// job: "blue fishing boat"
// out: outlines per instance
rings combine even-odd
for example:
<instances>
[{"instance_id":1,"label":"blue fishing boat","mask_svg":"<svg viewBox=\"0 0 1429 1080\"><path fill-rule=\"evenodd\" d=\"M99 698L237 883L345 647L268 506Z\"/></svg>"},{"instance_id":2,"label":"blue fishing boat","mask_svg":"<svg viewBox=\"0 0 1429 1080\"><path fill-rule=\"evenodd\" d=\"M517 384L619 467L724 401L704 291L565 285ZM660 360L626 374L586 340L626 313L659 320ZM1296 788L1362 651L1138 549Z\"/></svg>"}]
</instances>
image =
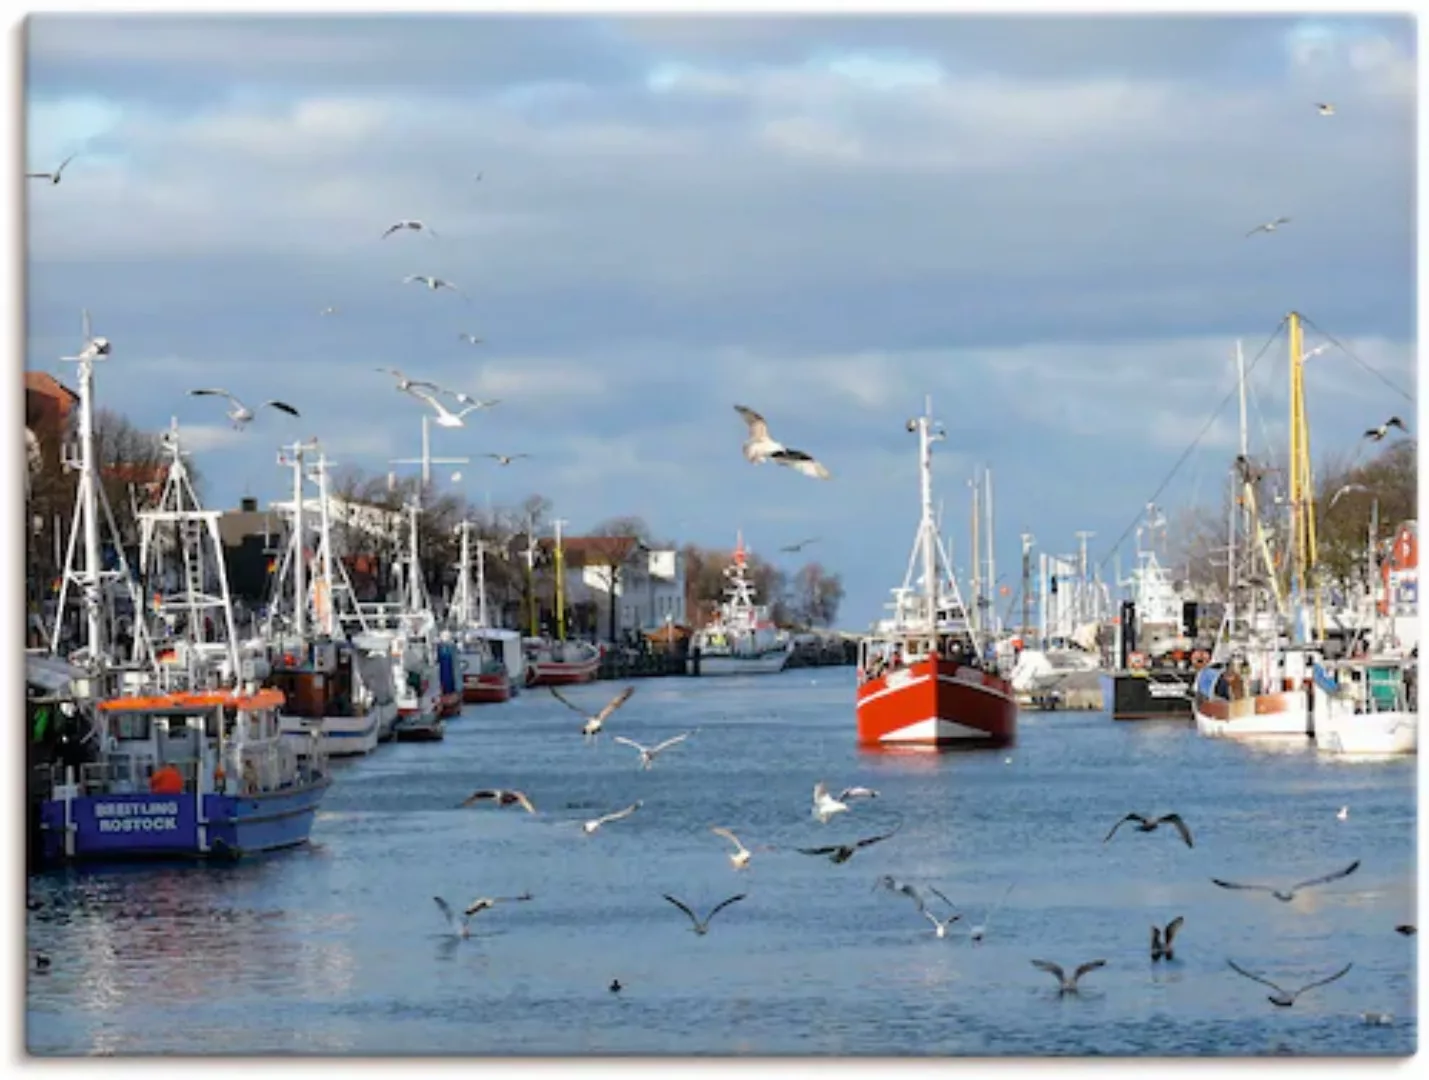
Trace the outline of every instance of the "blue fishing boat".
<instances>
[{"instance_id":1,"label":"blue fishing boat","mask_svg":"<svg viewBox=\"0 0 1429 1080\"><path fill-rule=\"evenodd\" d=\"M304 844L330 780L320 745L303 754L282 734L277 712L285 700L281 691L267 688L248 692L229 689L173 692L147 696L122 696L100 702L95 716L96 758L86 763L52 765L48 795L41 808L42 853L46 862L99 861L163 858L231 859Z\"/></svg>"}]
</instances>

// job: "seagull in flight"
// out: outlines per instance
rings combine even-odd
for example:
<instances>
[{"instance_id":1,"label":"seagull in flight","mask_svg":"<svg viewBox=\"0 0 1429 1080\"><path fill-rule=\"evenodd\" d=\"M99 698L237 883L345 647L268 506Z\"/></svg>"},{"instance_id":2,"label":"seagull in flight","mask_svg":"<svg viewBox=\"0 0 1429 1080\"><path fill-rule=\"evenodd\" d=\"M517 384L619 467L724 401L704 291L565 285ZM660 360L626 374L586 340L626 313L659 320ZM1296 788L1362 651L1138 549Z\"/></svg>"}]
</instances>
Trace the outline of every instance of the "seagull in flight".
<instances>
[{"instance_id":1,"label":"seagull in flight","mask_svg":"<svg viewBox=\"0 0 1429 1080\"><path fill-rule=\"evenodd\" d=\"M996 905L987 912L982 922L969 928L970 942L975 945L980 944L983 940L987 931L991 917L1003 905L1014 886L1015 882L1009 884L1002 897Z\"/></svg>"},{"instance_id":2,"label":"seagull in flight","mask_svg":"<svg viewBox=\"0 0 1429 1080\"><path fill-rule=\"evenodd\" d=\"M508 466L515 460L532 457L526 453L519 453L510 455L506 455L495 453L487 453L481 456L493 459L501 466Z\"/></svg>"},{"instance_id":3,"label":"seagull in flight","mask_svg":"<svg viewBox=\"0 0 1429 1080\"><path fill-rule=\"evenodd\" d=\"M460 391L448 390L441 390L454 398L458 404L471 406L478 409L492 407L500 403L500 399L480 400Z\"/></svg>"},{"instance_id":4,"label":"seagull in flight","mask_svg":"<svg viewBox=\"0 0 1429 1080\"><path fill-rule=\"evenodd\" d=\"M1310 887L1328 883L1349 876L1360 866L1360 860L1356 860L1343 869L1298 883L1284 889L1258 884L1240 884L1213 878L1212 882L1220 887L1228 889L1264 891L1269 892L1278 900L1290 903L1298 892Z\"/></svg>"},{"instance_id":5,"label":"seagull in flight","mask_svg":"<svg viewBox=\"0 0 1429 1080\"><path fill-rule=\"evenodd\" d=\"M829 845L817 848L795 848L799 853L815 856L826 856L835 864L842 864L852 858L856 851L887 839L896 834L901 826L901 822L887 833L858 840L850 844Z\"/></svg>"},{"instance_id":6,"label":"seagull in flight","mask_svg":"<svg viewBox=\"0 0 1429 1080\"><path fill-rule=\"evenodd\" d=\"M535 814L536 810L529 798L522 792L513 790L491 789L482 789L474 792L459 804L457 808L463 808L482 801L493 801L502 807L513 805L519 805L531 814Z\"/></svg>"},{"instance_id":7,"label":"seagull in flight","mask_svg":"<svg viewBox=\"0 0 1429 1080\"><path fill-rule=\"evenodd\" d=\"M628 817L643 805L643 800L639 800L624 809L586 821L582 825L583 831L588 835L593 834L602 826Z\"/></svg>"},{"instance_id":8,"label":"seagull in flight","mask_svg":"<svg viewBox=\"0 0 1429 1080\"><path fill-rule=\"evenodd\" d=\"M1052 975L1059 981L1059 996L1079 994L1079 980L1086 974L1105 966L1106 961L1102 959L1093 960L1082 964L1075 969L1069 978L1061 966L1047 961L1034 959L1030 961L1033 966Z\"/></svg>"},{"instance_id":9,"label":"seagull in flight","mask_svg":"<svg viewBox=\"0 0 1429 1080\"><path fill-rule=\"evenodd\" d=\"M232 423L235 430L239 430L254 419L254 412L226 390L214 388L208 389L196 389L190 391L191 396L219 396L227 398L233 407L226 414ZM301 415L293 406L277 400L269 400L263 404L296 417Z\"/></svg>"},{"instance_id":10,"label":"seagull in flight","mask_svg":"<svg viewBox=\"0 0 1429 1080\"><path fill-rule=\"evenodd\" d=\"M463 332L459 334L459 340L467 342L473 345L478 345L484 342L484 339L479 338L468 332Z\"/></svg>"},{"instance_id":11,"label":"seagull in flight","mask_svg":"<svg viewBox=\"0 0 1429 1080\"><path fill-rule=\"evenodd\" d=\"M848 811L849 807L844 802L829 795L826 784L822 780L814 786L812 815L822 823L826 823L836 813Z\"/></svg>"},{"instance_id":12,"label":"seagull in flight","mask_svg":"<svg viewBox=\"0 0 1429 1080\"><path fill-rule=\"evenodd\" d=\"M1228 965L1240 975L1269 987L1277 992L1266 997L1274 1005L1287 1008L1292 1006L1299 997L1311 989L1328 984L1344 976L1353 967L1352 963L1347 963L1343 968L1327 977L1307 984L1291 992L1268 980L1243 969L1233 961L1227 960Z\"/></svg>"},{"instance_id":13,"label":"seagull in flight","mask_svg":"<svg viewBox=\"0 0 1429 1080\"><path fill-rule=\"evenodd\" d=\"M445 899L441 897L433 897L448 925L455 936L465 939L470 937L470 920L479 913L492 907L498 902L509 901L529 901L533 896L528 892L518 896L510 897L480 898L474 901L458 916Z\"/></svg>"},{"instance_id":14,"label":"seagull in flight","mask_svg":"<svg viewBox=\"0 0 1429 1080\"><path fill-rule=\"evenodd\" d=\"M1134 813L1129 813L1115 825L1107 835L1103 843L1108 842L1115 834L1121 825L1129 821L1134 821L1138 823L1136 831L1143 832L1153 832L1160 824L1169 824L1174 826L1187 846L1194 847L1192 837L1189 830L1179 815L1174 813L1165 815L1158 818L1152 818Z\"/></svg>"},{"instance_id":15,"label":"seagull in flight","mask_svg":"<svg viewBox=\"0 0 1429 1080\"><path fill-rule=\"evenodd\" d=\"M1364 438L1377 442L1382 440L1387 436L1389 428L1396 428L1403 432L1407 433L1407 429L1401 419L1395 415L1376 428L1368 430L1364 433Z\"/></svg>"},{"instance_id":16,"label":"seagull in flight","mask_svg":"<svg viewBox=\"0 0 1429 1080\"><path fill-rule=\"evenodd\" d=\"M1184 922L1184 917L1178 916L1162 928L1152 924L1151 933L1150 954L1153 961L1165 960L1169 961L1174 959L1173 940Z\"/></svg>"},{"instance_id":17,"label":"seagull in flight","mask_svg":"<svg viewBox=\"0 0 1429 1080\"><path fill-rule=\"evenodd\" d=\"M1402 924L1395 927L1396 932L1404 936L1414 936L1417 932L1417 926L1412 924Z\"/></svg>"},{"instance_id":18,"label":"seagull in flight","mask_svg":"<svg viewBox=\"0 0 1429 1080\"><path fill-rule=\"evenodd\" d=\"M338 314L340 310L335 306L327 306L319 312L320 316L328 316Z\"/></svg>"},{"instance_id":19,"label":"seagull in flight","mask_svg":"<svg viewBox=\"0 0 1429 1080\"><path fill-rule=\"evenodd\" d=\"M465 426L463 421L465 416L481 407L480 403L466 406L454 414L442 404L435 395L419 388L419 384L412 383L405 387L399 385L396 389L426 402L436 410L435 422L441 427L456 428Z\"/></svg>"},{"instance_id":20,"label":"seagull in flight","mask_svg":"<svg viewBox=\"0 0 1429 1080\"><path fill-rule=\"evenodd\" d=\"M727 839L734 845L736 850L728 856L735 870L745 869L749 864L752 854L732 831L723 827L715 826L711 828L711 832Z\"/></svg>"},{"instance_id":21,"label":"seagull in flight","mask_svg":"<svg viewBox=\"0 0 1429 1080\"><path fill-rule=\"evenodd\" d=\"M1336 114L1336 109L1333 103L1316 103L1316 108L1320 116L1332 116Z\"/></svg>"},{"instance_id":22,"label":"seagull in flight","mask_svg":"<svg viewBox=\"0 0 1429 1080\"><path fill-rule=\"evenodd\" d=\"M739 894L729 897L712 908L704 920L700 920L693 910L677 898L668 894L662 894L664 899L684 912L689 918L693 924L692 929L696 935L703 936L708 933L709 925L716 914L724 908L745 899L747 894Z\"/></svg>"},{"instance_id":23,"label":"seagull in flight","mask_svg":"<svg viewBox=\"0 0 1429 1080\"><path fill-rule=\"evenodd\" d=\"M804 547L815 542L820 538L815 537L802 540L798 542L784 546L780 550L785 553L796 553L802 551Z\"/></svg>"},{"instance_id":24,"label":"seagull in flight","mask_svg":"<svg viewBox=\"0 0 1429 1080\"><path fill-rule=\"evenodd\" d=\"M400 221L392 225L380 237L384 239L394 233L402 230L425 231L431 236L436 237L436 232L421 221L408 219Z\"/></svg>"},{"instance_id":25,"label":"seagull in flight","mask_svg":"<svg viewBox=\"0 0 1429 1080\"><path fill-rule=\"evenodd\" d=\"M49 180L52 185L58 185L61 180L62 173L66 166L77 156L77 152L64 159L58 167L51 172L40 172L26 173L26 178L40 179Z\"/></svg>"},{"instance_id":26,"label":"seagull in flight","mask_svg":"<svg viewBox=\"0 0 1429 1080\"><path fill-rule=\"evenodd\" d=\"M378 366L375 370L393 375L397 379L396 390L406 392L415 387L425 387L437 392L440 388L436 384L423 380L414 380L408 377L398 369L390 369Z\"/></svg>"},{"instance_id":27,"label":"seagull in flight","mask_svg":"<svg viewBox=\"0 0 1429 1080\"><path fill-rule=\"evenodd\" d=\"M1369 493L1370 489L1366 485L1355 483L1350 483L1344 485L1335 492L1330 501L1329 508L1333 508L1340 498L1346 494L1356 492Z\"/></svg>"},{"instance_id":28,"label":"seagull in flight","mask_svg":"<svg viewBox=\"0 0 1429 1080\"><path fill-rule=\"evenodd\" d=\"M920 911L933 925L936 937L941 939L945 937L948 929L953 923L959 921L962 917L960 913L954 912L944 919L940 919L923 906ZM928 890L937 897L951 910L954 905L936 887L929 885Z\"/></svg>"},{"instance_id":29,"label":"seagull in flight","mask_svg":"<svg viewBox=\"0 0 1429 1080\"><path fill-rule=\"evenodd\" d=\"M742 447L746 460L756 464L771 460L817 479L828 479L830 475L825 467L810 455L802 451L788 448L771 437L765 419L758 413L744 405L734 405L735 409L747 424L748 436Z\"/></svg>"},{"instance_id":30,"label":"seagull in flight","mask_svg":"<svg viewBox=\"0 0 1429 1080\"><path fill-rule=\"evenodd\" d=\"M837 797L839 801L844 801L855 798L875 798L879 797L879 793L875 790L867 787L859 786L855 786L844 789Z\"/></svg>"},{"instance_id":31,"label":"seagull in flight","mask_svg":"<svg viewBox=\"0 0 1429 1080\"><path fill-rule=\"evenodd\" d=\"M464 293L454 284L441 278L425 275L409 275L403 279L403 283L421 283L433 291L446 288L466 298Z\"/></svg>"},{"instance_id":32,"label":"seagull in flight","mask_svg":"<svg viewBox=\"0 0 1429 1080\"><path fill-rule=\"evenodd\" d=\"M900 882L891 875L886 874L879 877L874 884L874 890L882 888L894 893L898 893L906 896L914 902L920 912L925 910L926 905L917 887L909 883Z\"/></svg>"},{"instance_id":33,"label":"seagull in flight","mask_svg":"<svg viewBox=\"0 0 1429 1080\"><path fill-rule=\"evenodd\" d=\"M652 747L647 748L636 742L621 736L615 736L612 741L630 746L638 751L640 756L640 768L647 770L652 768L654 759L657 755L690 737L695 731L691 730L666 740Z\"/></svg>"},{"instance_id":34,"label":"seagull in flight","mask_svg":"<svg viewBox=\"0 0 1429 1080\"><path fill-rule=\"evenodd\" d=\"M1281 225L1291 222L1291 217L1280 217L1272 221L1259 225L1249 231L1245 234L1247 238L1261 232L1270 233L1276 231Z\"/></svg>"},{"instance_id":35,"label":"seagull in flight","mask_svg":"<svg viewBox=\"0 0 1429 1080\"><path fill-rule=\"evenodd\" d=\"M606 704L598 713L589 714L563 696L555 686L547 686L550 693L561 703L585 718L585 723L582 728L582 734L587 737L593 737L603 729L604 722L626 702L635 692L635 686L627 686Z\"/></svg>"}]
</instances>

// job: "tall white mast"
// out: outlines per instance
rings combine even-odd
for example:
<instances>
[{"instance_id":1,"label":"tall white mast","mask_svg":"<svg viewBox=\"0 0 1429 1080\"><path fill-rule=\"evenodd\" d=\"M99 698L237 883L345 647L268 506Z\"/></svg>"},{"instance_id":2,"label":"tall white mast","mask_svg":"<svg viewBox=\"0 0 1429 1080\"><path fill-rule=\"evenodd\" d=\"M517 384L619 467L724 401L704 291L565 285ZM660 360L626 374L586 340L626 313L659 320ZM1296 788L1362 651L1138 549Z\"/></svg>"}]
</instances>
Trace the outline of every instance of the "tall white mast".
<instances>
[{"instance_id":1,"label":"tall white mast","mask_svg":"<svg viewBox=\"0 0 1429 1080\"><path fill-rule=\"evenodd\" d=\"M981 629L982 597L981 564L981 542L979 518L980 492L976 468L972 477L968 482L971 493L971 537L972 541L971 562L971 581L972 607L970 622L975 631Z\"/></svg>"},{"instance_id":2,"label":"tall white mast","mask_svg":"<svg viewBox=\"0 0 1429 1080\"><path fill-rule=\"evenodd\" d=\"M920 476L922 519L920 525L920 539L923 570L923 589L926 606L927 629L930 634L935 632L937 627L937 613L938 581L936 559L936 523L933 499L931 457L933 441L943 437L930 432L931 416L931 396L925 398L925 413L917 422L920 444Z\"/></svg>"},{"instance_id":3,"label":"tall white mast","mask_svg":"<svg viewBox=\"0 0 1429 1080\"><path fill-rule=\"evenodd\" d=\"M418 554L419 550L418 523L419 508L415 499L408 504L409 520L409 539L410 549L409 564L410 568L409 599L411 613L423 611L422 585Z\"/></svg>"},{"instance_id":4,"label":"tall white mast","mask_svg":"<svg viewBox=\"0 0 1429 1080\"><path fill-rule=\"evenodd\" d=\"M305 632L307 602L304 557L304 530L305 522L302 463L304 446L301 442L295 442L292 447L293 453L292 465L293 471L293 547L294 604L293 627L294 635L301 638Z\"/></svg>"},{"instance_id":5,"label":"tall white mast","mask_svg":"<svg viewBox=\"0 0 1429 1080\"><path fill-rule=\"evenodd\" d=\"M479 537L477 542L478 606L478 624L484 629L487 625L487 613L484 568L484 542Z\"/></svg>"},{"instance_id":6,"label":"tall white mast","mask_svg":"<svg viewBox=\"0 0 1429 1080\"><path fill-rule=\"evenodd\" d=\"M991 468L984 469L986 530L987 594L989 599L987 610L989 631L995 633L997 629L996 606L997 587L996 582L994 534L993 491Z\"/></svg>"},{"instance_id":7,"label":"tall white mast","mask_svg":"<svg viewBox=\"0 0 1429 1080\"><path fill-rule=\"evenodd\" d=\"M322 613L323 630L330 637L336 635L336 587L333 579L330 536L330 523L327 486L327 466L325 454L319 452L317 466L317 478L319 493L319 525L321 532L321 559L325 596L325 609Z\"/></svg>"}]
</instances>

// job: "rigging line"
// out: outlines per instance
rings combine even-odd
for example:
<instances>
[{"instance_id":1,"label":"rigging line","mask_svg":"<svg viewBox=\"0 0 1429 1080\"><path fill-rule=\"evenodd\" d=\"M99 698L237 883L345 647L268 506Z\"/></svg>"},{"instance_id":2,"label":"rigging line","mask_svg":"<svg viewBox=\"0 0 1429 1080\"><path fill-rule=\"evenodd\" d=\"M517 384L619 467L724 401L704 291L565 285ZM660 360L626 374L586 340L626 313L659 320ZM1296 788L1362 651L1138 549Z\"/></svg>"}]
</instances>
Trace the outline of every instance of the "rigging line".
<instances>
[{"instance_id":1,"label":"rigging line","mask_svg":"<svg viewBox=\"0 0 1429 1080\"><path fill-rule=\"evenodd\" d=\"M1165 489L1211 428L1221 412L1237 396L1239 385L1238 380L1213 411L1205 424L1168 473L1146 503L1154 503ZM1106 565L1141 522L1142 516L1140 511L1097 565L1098 573ZM1288 315L1282 318L1245 370L1247 380L1259 361L1265 354L1284 328L1288 320Z\"/></svg>"},{"instance_id":2,"label":"rigging line","mask_svg":"<svg viewBox=\"0 0 1429 1080\"><path fill-rule=\"evenodd\" d=\"M1305 316L1301 314L1301 320L1314 329L1353 360L1357 364L1411 403L1415 403L1414 397L1359 357L1343 343Z\"/></svg>"}]
</instances>

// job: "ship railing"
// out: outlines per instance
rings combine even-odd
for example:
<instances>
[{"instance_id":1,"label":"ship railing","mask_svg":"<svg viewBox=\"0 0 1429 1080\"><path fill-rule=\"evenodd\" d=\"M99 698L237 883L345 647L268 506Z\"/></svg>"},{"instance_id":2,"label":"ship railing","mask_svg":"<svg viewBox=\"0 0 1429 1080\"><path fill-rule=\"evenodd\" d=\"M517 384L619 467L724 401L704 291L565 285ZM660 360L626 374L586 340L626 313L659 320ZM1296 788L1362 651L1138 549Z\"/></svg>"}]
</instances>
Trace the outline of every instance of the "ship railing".
<instances>
[{"instance_id":1,"label":"ship railing","mask_svg":"<svg viewBox=\"0 0 1429 1080\"><path fill-rule=\"evenodd\" d=\"M162 760L149 753L116 753L108 756L104 761L87 763L80 766L78 778L81 795L149 794L151 777L158 768L168 766L176 770L182 779L184 792L191 793L197 789L200 762L194 759ZM56 776L52 770L51 784Z\"/></svg>"},{"instance_id":2,"label":"ship railing","mask_svg":"<svg viewBox=\"0 0 1429 1080\"><path fill-rule=\"evenodd\" d=\"M239 780L242 793L259 793L276 791L291 787L322 774L325 762L320 750L321 743L315 739L314 755L300 755L289 739L279 738L244 744L237 751L229 750L227 766ZM307 770L303 768L303 757L307 758Z\"/></svg>"}]
</instances>

